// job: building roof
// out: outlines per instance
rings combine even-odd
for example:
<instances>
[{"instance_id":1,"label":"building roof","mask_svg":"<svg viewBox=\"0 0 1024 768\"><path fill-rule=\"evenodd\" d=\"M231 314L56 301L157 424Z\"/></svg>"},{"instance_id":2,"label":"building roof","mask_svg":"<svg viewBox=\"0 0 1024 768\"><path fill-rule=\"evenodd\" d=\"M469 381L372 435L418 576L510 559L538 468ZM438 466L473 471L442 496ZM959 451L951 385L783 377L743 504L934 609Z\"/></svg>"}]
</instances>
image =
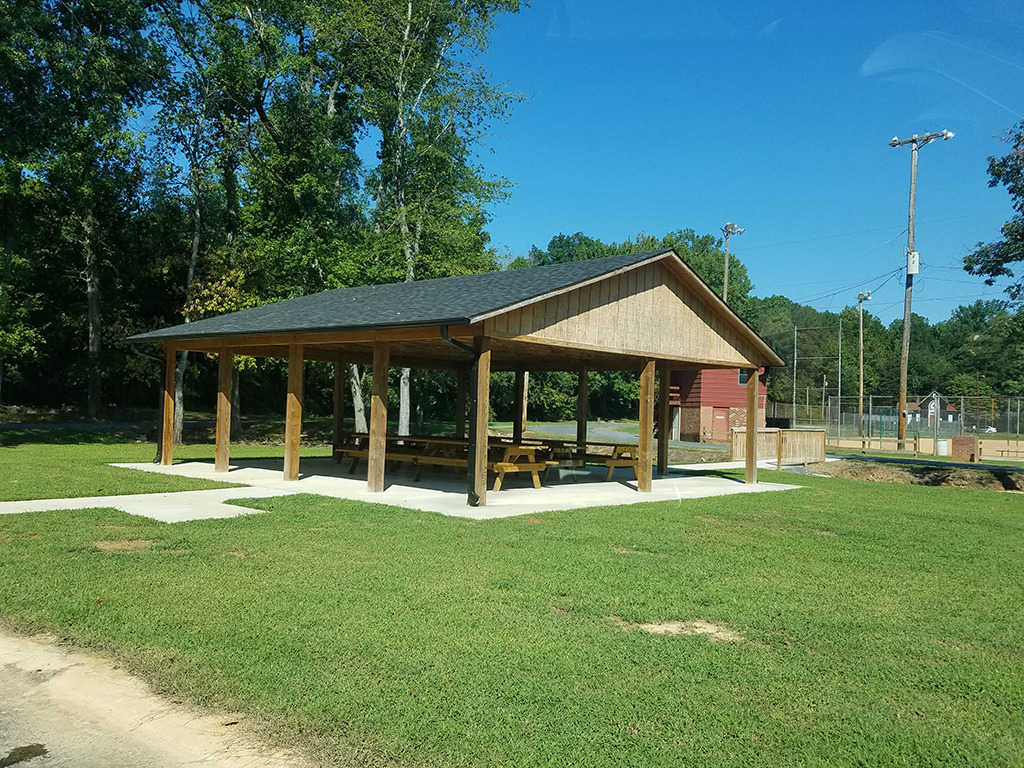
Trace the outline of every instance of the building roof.
<instances>
[{"instance_id":1,"label":"building roof","mask_svg":"<svg viewBox=\"0 0 1024 768\"><path fill-rule=\"evenodd\" d=\"M389 340L392 362L403 367L457 366L465 362L465 352L445 342L443 329L448 326L453 336L469 342L482 335L491 339L492 369L569 370L581 367L609 370L634 368L651 358L668 360L679 366L783 365L783 361L671 248L547 266L402 283L336 289L132 336L131 342L163 342L170 347L209 352L230 349L233 354L288 358L290 345L302 345L305 359L371 361L375 340Z\"/></svg>"},{"instance_id":2,"label":"building roof","mask_svg":"<svg viewBox=\"0 0 1024 768\"><path fill-rule=\"evenodd\" d=\"M670 249L507 271L475 274L402 283L353 287L331 290L132 336L129 341L167 341L187 339L439 326L470 325L498 313L594 279L607 276L667 254L677 255Z\"/></svg>"}]
</instances>

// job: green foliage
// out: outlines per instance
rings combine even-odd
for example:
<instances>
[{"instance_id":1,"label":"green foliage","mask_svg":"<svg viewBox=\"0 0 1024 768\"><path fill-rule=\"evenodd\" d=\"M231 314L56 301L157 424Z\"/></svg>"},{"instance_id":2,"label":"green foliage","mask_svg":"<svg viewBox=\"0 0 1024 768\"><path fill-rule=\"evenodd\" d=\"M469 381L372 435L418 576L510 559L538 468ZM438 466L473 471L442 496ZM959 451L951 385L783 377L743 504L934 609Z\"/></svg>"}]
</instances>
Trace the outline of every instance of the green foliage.
<instances>
[{"instance_id":1,"label":"green foliage","mask_svg":"<svg viewBox=\"0 0 1024 768\"><path fill-rule=\"evenodd\" d=\"M971 274L986 277L986 284L993 285L997 277L1014 277L1013 264L1024 260L1024 120L1007 133L1005 140L1012 148L1004 157L990 157L988 170L990 178L989 187L1004 186L1010 195L1012 205L1017 214L1004 224L1001 230L1003 236L1001 240L986 244L978 243L975 251L964 258L964 269ZM1019 280L1006 290L1013 302L1020 302L1024 297L1024 282Z\"/></svg>"},{"instance_id":2,"label":"green foliage","mask_svg":"<svg viewBox=\"0 0 1024 768\"><path fill-rule=\"evenodd\" d=\"M380 9L382 24L375 40L377 46L362 60L366 70L364 119L379 133L378 165L367 181L373 196L374 263L370 271L374 282L392 282L470 273L497 269L495 255L487 249L487 205L506 196L509 184L503 179L487 179L472 153L491 123L506 119L514 97L489 83L489 74L470 65L465 58L482 51L498 14L518 11L519 0L491 0L469 3L447 1L428 4L385 2Z\"/></svg>"}]
</instances>

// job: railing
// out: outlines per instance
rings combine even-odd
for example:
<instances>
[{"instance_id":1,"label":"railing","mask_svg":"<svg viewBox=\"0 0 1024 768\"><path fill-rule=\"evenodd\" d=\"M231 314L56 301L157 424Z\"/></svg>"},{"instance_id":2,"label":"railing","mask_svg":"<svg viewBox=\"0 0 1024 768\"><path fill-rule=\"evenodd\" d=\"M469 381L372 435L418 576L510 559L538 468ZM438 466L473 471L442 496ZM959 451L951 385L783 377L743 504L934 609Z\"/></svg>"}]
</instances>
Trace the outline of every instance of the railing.
<instances>
[{"instance_id":1,"label":"railing","mask_svg":"<svg viewBox=\"0 0 1024 768\"><path fill-rule=\"evenodd\" d=\"M786 429L765 428L758 429L756 450L758 458L775 458L779 467L784 463L810 464L825 461L826 437L826 430ZM746 427L732 428L731 435L731 456L733 461L746 459Z\"/></svg>"}]
</instances>

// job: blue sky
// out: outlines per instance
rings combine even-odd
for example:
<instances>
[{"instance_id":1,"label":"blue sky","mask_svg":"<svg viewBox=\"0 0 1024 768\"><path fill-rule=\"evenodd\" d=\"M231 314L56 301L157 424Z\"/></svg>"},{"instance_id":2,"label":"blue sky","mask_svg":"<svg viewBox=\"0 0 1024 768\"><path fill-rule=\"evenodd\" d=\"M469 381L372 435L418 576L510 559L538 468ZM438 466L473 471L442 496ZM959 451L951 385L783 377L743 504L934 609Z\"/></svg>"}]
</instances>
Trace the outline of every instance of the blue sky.
<instances>
[{"instance_id":1,"label":"blue sky","mask_svg":"<svg viewBox=\"0 0 1024 768\"><path fill-rule=\"evenodd\" d=\"M657 236L681 227L716 235L729 220L746 229L729 246L746 265L758 296L780 294L825 311L855 304L858 291L872 290L875 300L865 307L886 323L902 315L911 151L887 146L890 138L950 129L956 138L922 147L919 156L916 244L923 264L914 286L914 311L934 322L945 320L956 305L1004 295L961 270L961 259L977 241L994 239L1012 211L1006 190L988 188L987 157L1008 151L1000 136L1024 118L1024 4L1018 0L839 4L689 0L534 0L532 7L502 19L481 64L523 97L508 123L495 126L482 159L487 171L514 183L512 199L493 208L492 242L503 254L524 255L533 243L543 248L554 234L582 232L610 243L643 232Z\"/></svg>"}]
</instances>

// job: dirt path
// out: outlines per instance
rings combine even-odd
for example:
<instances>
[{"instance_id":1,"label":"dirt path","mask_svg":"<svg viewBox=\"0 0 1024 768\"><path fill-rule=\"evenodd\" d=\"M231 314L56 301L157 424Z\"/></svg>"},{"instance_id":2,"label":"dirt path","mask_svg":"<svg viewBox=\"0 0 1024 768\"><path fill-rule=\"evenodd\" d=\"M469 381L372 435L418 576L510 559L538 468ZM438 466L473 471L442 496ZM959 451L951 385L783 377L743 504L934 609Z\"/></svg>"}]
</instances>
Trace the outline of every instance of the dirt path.
<instances>
[{"instance_id":1,"label":"dirt path","mask_svg":"<svg viewBox=\"0 0 1024 768\"><path fill-rule=\"evenodd\" d=\"M199 715L175 702L153 695L145 686L100 656L58 647L41 638L27 638L0 632L0 767L12 766L64 768L180 768L202 765L206 768L302 768L305 763L294 755L268 749L249 735L243 718L237 714Z\"/></svg>"}]
</instances>

